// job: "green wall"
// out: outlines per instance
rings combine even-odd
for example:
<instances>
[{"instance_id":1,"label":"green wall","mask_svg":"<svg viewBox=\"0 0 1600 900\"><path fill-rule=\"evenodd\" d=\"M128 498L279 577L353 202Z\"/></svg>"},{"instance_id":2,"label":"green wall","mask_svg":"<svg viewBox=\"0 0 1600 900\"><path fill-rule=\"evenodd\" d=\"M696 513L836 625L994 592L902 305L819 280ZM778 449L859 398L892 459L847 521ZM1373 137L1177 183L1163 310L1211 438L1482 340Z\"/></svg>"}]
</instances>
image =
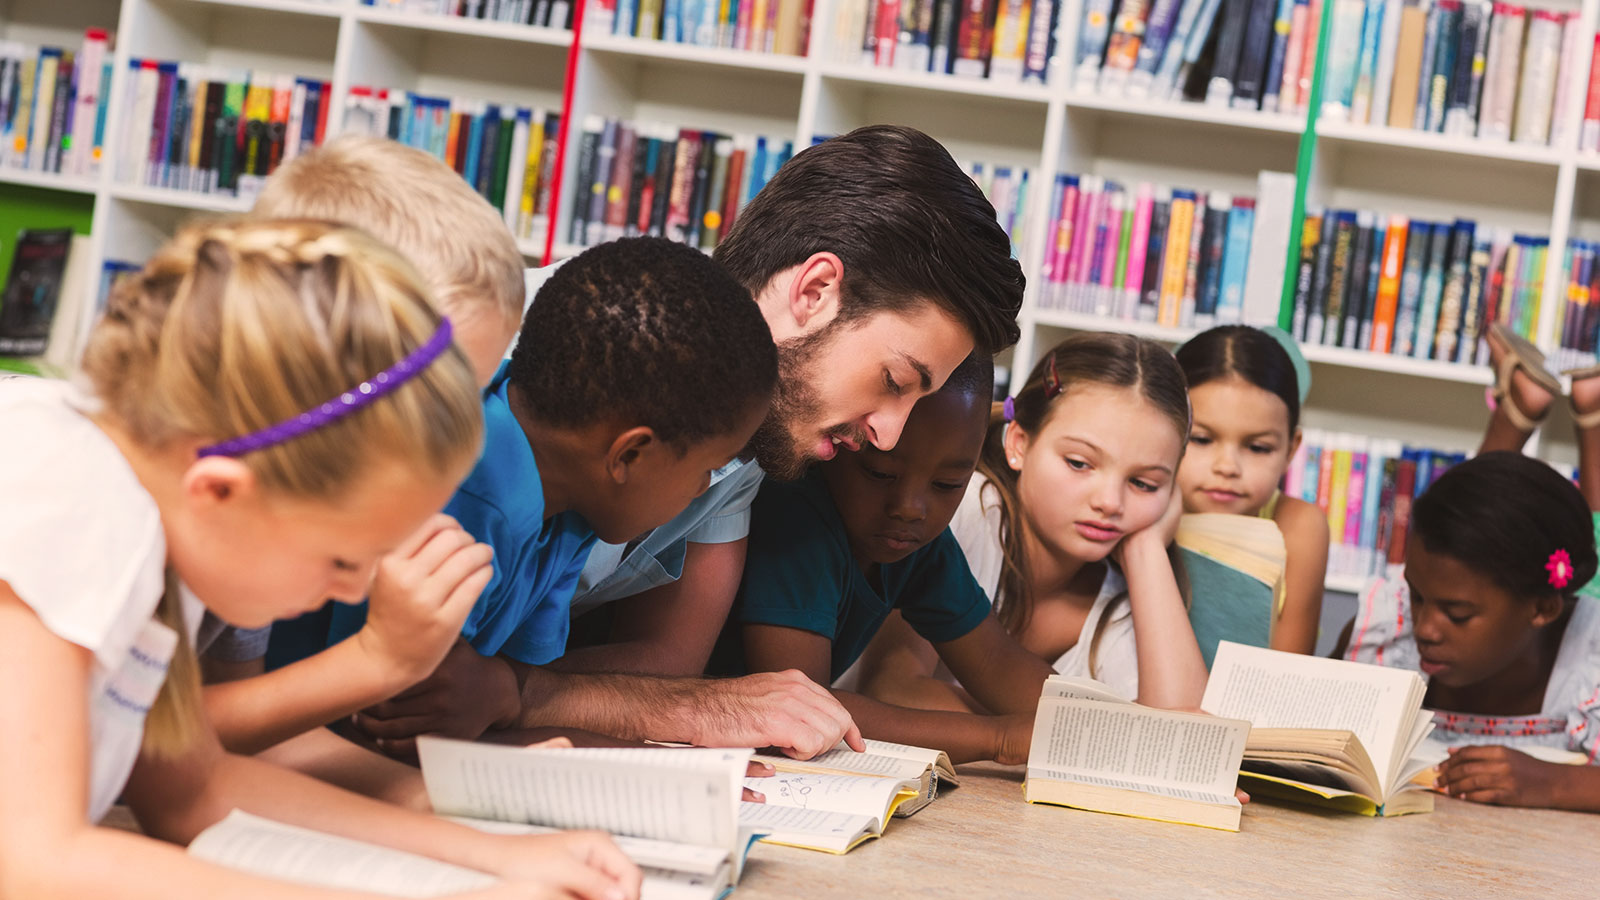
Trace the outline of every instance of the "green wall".
<instances>
[{"instance_id":1,"label":"green wall","mask_svg":"<svg viewBox=\"0 0 1600 900\"><path fill-rule=\"evenodd\" d=\"M0 183L0 288L9 274L18 233L24 229L70 227L80 234L88 234L91 228L94 199L87 195ZM23 360L0 357L0 370L36 371L29 363Z\"/></svg>"}]
</instances>

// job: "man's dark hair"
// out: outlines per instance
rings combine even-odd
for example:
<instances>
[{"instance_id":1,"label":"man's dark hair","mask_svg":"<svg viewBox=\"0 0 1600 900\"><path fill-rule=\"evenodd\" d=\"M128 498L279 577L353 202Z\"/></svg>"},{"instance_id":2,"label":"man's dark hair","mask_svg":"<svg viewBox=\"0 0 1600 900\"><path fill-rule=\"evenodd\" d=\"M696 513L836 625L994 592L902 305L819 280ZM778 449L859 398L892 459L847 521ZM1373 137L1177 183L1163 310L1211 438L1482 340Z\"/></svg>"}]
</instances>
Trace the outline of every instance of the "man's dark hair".
<instances>
[{"instance_id":1,"label":"man's dark hair","mask_svg":"<svg viewBox=\"0 0 1600 900\"><path fill-rule=\"evenodd\" d=\"M778 272L800 264L818 252L836 253L844 266L839 322L849 322L880 311L906 312L930 300L971 331L977 351L993 355L1018 340L1017 317L1026 281L992 205L941 144L916 128L876 124L808 148L790 160L747 206L714 253L740 283L757 295Z\"/></svg>"},{"instance_id":2,"label":"man's dark hair","mask_svg":"<svg viewBox=\"0 0 1600 900\"><path fill-rule=\"evenodd\" d=\"M526 316L509 365L508 378L539 422L559 427L575 427L609 419L652 428L658 437L681 448L732 431L759 404L765 409L777 382L777 354L770 331L750 293L701 251L663 238L639 237L620 240L589 249L557 269L543 285Z\"/></svg>"}]
</instances>

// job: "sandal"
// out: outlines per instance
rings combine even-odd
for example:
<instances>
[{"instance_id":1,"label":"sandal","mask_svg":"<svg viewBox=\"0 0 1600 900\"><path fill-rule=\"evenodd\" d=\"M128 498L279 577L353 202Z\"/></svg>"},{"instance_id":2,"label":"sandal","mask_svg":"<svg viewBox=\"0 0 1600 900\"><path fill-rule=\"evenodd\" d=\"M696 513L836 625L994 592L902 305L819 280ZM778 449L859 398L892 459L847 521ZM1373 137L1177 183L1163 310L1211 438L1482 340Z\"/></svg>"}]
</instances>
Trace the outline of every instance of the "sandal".
<instances>
[{"instance_id":1,"label":"sandal","mask_svg":"<svg viewBox=\"0 0 1600 900\"><path fill-rule=\"evenodd\" d=\"M1593 410L1585 414L1579 413L1569 393L1569 403L1572 407L1572 414L1574 425L1583 430L1600 426L1600 409ZM1561 374L1569 379L1569 383L1573 383L1600 375L1600 364L1586 366L1565 370Z\"/></svg>"},{"instance_id":2,"label":"sandal","mask_svg":"<svg viewBox=\"0 0 1600 900\"><path fill-rule=\"evenodd\" d=\"M1517 369L1521 368L1534 383L1557 397L1563 393L1559 379L1545 368L1545 356L1536 346L1501 323L1494 323L1489 330L1489 335L1499 340L1506 350L1496 373L1492 393L1498 408L1503 409L1511 423L1520 430L1531 432L1539 426L1545 416L1534 419L1525 414L1509 397L1512 377ZM1595 424L1600 424L1600 410L1591 415ZM1595 366L1595 374L1600 374L1600 366Z\"/></svg>"}]
</instances>

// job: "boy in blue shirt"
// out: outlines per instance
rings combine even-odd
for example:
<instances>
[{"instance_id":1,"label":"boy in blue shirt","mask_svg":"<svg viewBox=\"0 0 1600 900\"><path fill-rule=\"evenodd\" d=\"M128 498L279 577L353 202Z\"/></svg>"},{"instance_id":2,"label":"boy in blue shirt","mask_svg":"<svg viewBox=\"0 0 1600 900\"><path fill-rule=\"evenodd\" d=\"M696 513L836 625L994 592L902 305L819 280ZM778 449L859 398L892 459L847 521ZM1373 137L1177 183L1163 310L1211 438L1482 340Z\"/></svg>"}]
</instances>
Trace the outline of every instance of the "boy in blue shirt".
<instances>
[{"instance_id":1,"label":"boy in blue shirt","mask_svg":"<svg viewBox=\"0 0 1600 900\"><path fill-rule=\"evenodd\" d=\"M898 445L886 451L868 447L835 457L796 483L765 482L753 506L749 557L735 607L712 660L715 670L728 673L796 668L822 684L832 684L852 665L893 610L933 645L956 677L992 715L913 709L882 703L846 690L834 691L866 737L945 749L957 763L985 758L1013 764L1026 760L1035 708L1050 665L1021 647L1000 625L948 527L976 466L988 423L993 362L975 354L954 371L942 389L915 404Z\"/></svg>"}]
</instances>

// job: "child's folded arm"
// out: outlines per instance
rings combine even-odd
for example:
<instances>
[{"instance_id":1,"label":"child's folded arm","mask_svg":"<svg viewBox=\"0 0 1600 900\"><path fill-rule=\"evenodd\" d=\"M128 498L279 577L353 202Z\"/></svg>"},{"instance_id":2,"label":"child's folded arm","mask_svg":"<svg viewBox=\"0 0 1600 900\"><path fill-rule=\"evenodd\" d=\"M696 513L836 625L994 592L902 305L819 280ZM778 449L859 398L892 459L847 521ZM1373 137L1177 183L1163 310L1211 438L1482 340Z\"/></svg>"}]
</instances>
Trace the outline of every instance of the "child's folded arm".
<instances>
[{"instance_id":1,"label":"child's folded arm","mask_svg":"<svg viewBox=\"0 0 1600 900\"><path fill-rule=\"evenodd\" d=\"M957 639L936 644L937 652L960 682L985 708L1003 713L1033 713L1037 706L1042 685L1053 671L1052 667L1040 657L1026 650L1004 628L993 614L987 614L977 627Z\"/></svg>"},{"instance_id":2,"label":"child's folded arm","mask_svg":"<svg viewBox=\"0 0 1600 900\"><path fill-rule=\"evenodd\" d=\"M935 677L940 658L937 650L906 623L898 611L893 611L863 653L859 663L859 683L861 693L880 702L922 709L937 709L960 712L984 710L959 686Z\"/></svg>"}]
</instances>

